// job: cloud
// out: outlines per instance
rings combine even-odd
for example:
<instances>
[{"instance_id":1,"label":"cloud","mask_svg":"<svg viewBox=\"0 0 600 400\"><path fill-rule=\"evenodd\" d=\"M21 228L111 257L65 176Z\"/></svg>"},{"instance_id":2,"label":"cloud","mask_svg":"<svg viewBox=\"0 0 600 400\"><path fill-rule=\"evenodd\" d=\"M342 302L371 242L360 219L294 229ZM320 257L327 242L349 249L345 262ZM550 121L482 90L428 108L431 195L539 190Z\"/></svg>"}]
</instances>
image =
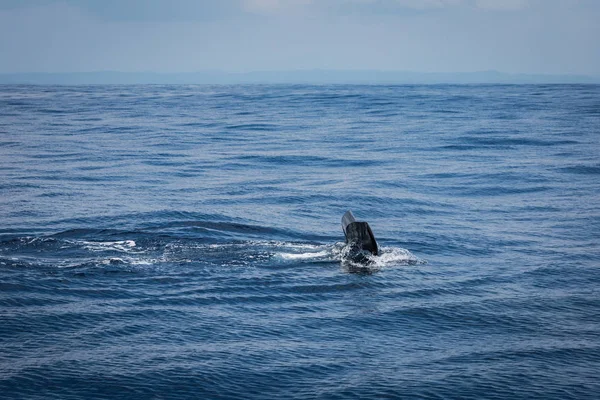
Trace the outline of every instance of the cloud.
<instances>
[{"instance_id":1,"label":"cloud","mask_svg":"<svg viewBox=\"0 0 600 400\"><path fill-rule=\"evenodd\" d=\"M559 0L541 2L541 0L218 0L73 0L0 0L0 10L9 10L64 5L79 9L83 12L95 18L107 21L212 21L228 17L246 14L281 16L330 15L328 16L361 15L412 15L433 12L447 11L452 9L499 10L518 10L527 7L530 3L541 4L554 3Z\"/></svg>"},{"instance_id":2,"label":"cloud","mask_svg":"<svg viewBox=\"0 0 600 400\"><path fill-rule=\"evenodd\" d=\"M110 70L179 72L183 71L228 70L242 71L288 69L378 69L452 72L495 69L508 72L600 74L599 27L600 1L594 0L271 0L44 0L14 1L0 0L0 72L44 71L49 72Z\"/></svg>"},{"instance_id":3,"label":"cloud","mask_svg":"<svg viewBox=\"0 0 600 400\"><path fill-rule=\"evenodd\" d=\"M271 14L288 13L294 11L299 11L312 4L314 0L243 0L242 7L246 12L261 14Z\"/></svg>"},{"instance_id":4,"label":"cloud","mask_svg":"<svg viewBox=\"0 0 600 400\"><path fill-rule=\"evenodd\" d=\"M363 6L386 9L393 8L400 8L416 10L431 10L449 8L465 7L495 10L513 10L525 8L529 5L530 0L341 0L332 2L343 3L348 5Z\"/></svg>"},{"instance_id":5,"label":"cloud","mask_svg":"<svg viewBox=\"0 0 600 400\"><path fill-rule=\"evenodd\" d=\"M238 15L243 12L241 4L244 0L221 0L217 1L211 0L26 0L0 0L0 10L15 11L26 9L68 7L78 10L96 19L107 21L149 21L153 22L168 21L203 21L216 20L227 16Z\"/></svg>"},{"instance_id":6,"label":"cloud","mask_svg":"<svg viewBox=\"0 0 600 400\"><path fill-rule=\"evenodd\" d=\"M439 9L456 6L464 4L466 0L242 0L241 4L243 11L255 14L293 14L310 13L314 15L318 15L324 12L332 15L331 11L335 14L341 11L341 15L348 13L344 11L350 10L360 14L364 13L371 14L385 14L389 13L396 14L403 11L422 11Z\"/></svg>"},{"instance_id":7,"label":"cloud","mask_svg":"<svg viewBox=\"0 0 600 400\"><path fill-rule=\"evenodd\" d=\"M547 6L562 0L546 0L543 2L540 0L330 0L318 2L305 0L304 4L312 3L314 7L338 9L352 9L373 14L378 12L383 14L396 11L409 10L420 12L445 10L454 9L472 9L505 11L510 10L518 10L523 9L535 4ZM294 2L294 0L253 0L253 2L276 3L281 4L283 3Z\"/></svg>"},{"instance_id":8,"label":"cloud","mask_svg":"<svg viewBox=\"0 0 600 400\"><path fill-rule=\"evenodd\" d=\"M420 9L420 10L436 8L442 8L461 5L464 3L464 0L394 0L394 2L403 7L414 9Z\"/></svg>"},{"instance_id":9,"label":"cloud","mask_svg":"<svg viewBox=\"0 0 600 400\"><path fill-rule=\"evenodd\" d=\"M244 8L248 11L253 12L270 12L277 11L282 5L280 0L245 0L243 3Z\"/></svg>"},{"instance_id":10,"label":"cloud","mask_svg":"<svg viewBox=\"0 0 600 400\"><path fill-rule=\"evenodd\" d=\"M496 10L517 10L525 8L529 6L529 0L476 0L475 3L476 7L483 9Z\"/></svg>"}]
</instances>

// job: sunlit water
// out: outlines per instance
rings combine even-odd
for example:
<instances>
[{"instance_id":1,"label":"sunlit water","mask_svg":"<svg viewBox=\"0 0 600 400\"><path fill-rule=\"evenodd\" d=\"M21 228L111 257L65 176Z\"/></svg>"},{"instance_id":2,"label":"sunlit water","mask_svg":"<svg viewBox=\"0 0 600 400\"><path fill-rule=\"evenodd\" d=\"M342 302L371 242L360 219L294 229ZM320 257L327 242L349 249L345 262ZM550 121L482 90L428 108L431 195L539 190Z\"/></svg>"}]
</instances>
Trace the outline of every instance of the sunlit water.
<instances>
[{"instance_id":1,"label":"sunlit water","mask_svg":"<svg viewBox=\"0 0 600 400\"><path fill-rule=\"evenodd\" d=\"M312 398L335 399L358 398L599 398L600 380L600 86L473 86L0 86L0 397L38 399ZM340 219L346 209L370 223L383 252L366 265L356 265L347 259Z\"/></svg>"}]
</instances>

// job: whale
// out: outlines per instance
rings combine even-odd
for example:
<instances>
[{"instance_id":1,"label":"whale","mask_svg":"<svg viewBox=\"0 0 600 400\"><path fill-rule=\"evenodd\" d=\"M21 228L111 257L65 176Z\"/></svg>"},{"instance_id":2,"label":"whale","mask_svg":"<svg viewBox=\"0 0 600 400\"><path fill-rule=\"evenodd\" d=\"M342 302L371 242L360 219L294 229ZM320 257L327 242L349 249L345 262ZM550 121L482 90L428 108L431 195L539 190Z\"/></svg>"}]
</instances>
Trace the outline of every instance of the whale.
<instances>
[{"instance_id":1,"label":"whale","mask_svg":"<svg viewBox=\"0 0 600 400\"><path fill-rule=\"evenodd\" d=\"M363 221L357 221L352 212L349 209L342 217L341 223L343 232L344 232L346 244L349 248L349 253L352 260L360 262L368 261L368 257L365 256L365 251L373 255L378 255L378 245L374 235L368 223Z\"/></svg>"}]
</instances>

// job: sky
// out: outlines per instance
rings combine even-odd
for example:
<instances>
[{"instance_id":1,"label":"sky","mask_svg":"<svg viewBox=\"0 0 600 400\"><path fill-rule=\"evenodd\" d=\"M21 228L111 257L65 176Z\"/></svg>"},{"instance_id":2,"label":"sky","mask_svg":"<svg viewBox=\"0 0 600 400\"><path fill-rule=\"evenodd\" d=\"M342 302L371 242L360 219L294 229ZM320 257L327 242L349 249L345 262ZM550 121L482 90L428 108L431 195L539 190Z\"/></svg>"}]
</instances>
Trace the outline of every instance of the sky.
<instances>
[{"instance_id":1,"label":"sky","mask_svg":"<svg viewBox=\"0 0 600 400\"><path fill-rule=\"evenodd\" d=\"M344 70L390 70L424 72L468 72L494 70L510 73L600 75L600 0L0 0L0 73L117 71L130 72L170 72L220 71L233 72L327 69Z\"/></svg>"}]
</instances>

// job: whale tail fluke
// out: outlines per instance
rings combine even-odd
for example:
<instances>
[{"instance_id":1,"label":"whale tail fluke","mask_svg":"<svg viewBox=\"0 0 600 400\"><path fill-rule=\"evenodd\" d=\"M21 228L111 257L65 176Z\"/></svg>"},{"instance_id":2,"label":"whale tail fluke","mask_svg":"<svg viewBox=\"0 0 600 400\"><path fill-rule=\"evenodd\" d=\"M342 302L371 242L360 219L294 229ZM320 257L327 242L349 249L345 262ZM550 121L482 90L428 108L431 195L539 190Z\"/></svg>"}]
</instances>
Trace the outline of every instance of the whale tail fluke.
<instances>
[{"instance_id":1,"label":"whale tail fluke","mask_svg":"<svg viewBox=\"0 0 600 400\"><path fill-rule=\"evenodd\" d=\"M357 221L351 211L347 211L342 218L342 226L346 239L346 243L351 246L354 250L359 251L364 250L369 252L374 255L378 255L378 246L372 231L368 223Z\"/></svg>"}]
</instances>

